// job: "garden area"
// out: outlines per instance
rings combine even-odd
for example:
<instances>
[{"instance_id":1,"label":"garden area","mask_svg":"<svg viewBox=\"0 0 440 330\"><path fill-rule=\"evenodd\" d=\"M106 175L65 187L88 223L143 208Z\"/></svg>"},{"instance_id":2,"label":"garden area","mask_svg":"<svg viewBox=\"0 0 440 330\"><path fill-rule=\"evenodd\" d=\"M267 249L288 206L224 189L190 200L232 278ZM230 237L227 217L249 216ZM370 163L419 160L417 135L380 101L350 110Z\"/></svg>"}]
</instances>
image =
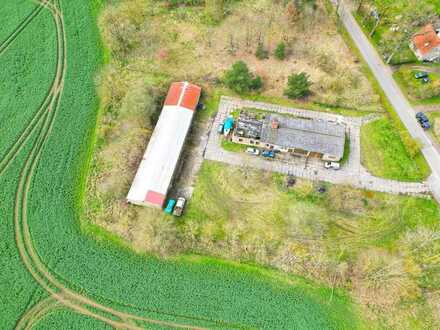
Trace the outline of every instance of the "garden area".
<instances>
[{"instance_id":1,"label":"garden area","mask_svg":"<svg viewBox=\"0 0 440 330\"><path fill-rule=\"evenodd\" d=\"M399 0L395 1L379 0L357 0L355 3L355 17L363 29L365 34L369 36L386 62L394 65L419 62L409 46L410 41L412 36L425 25L429 23L434 23L440 12L440 5L438 1L434 0L424 0L420 1L410 0Z\"/></svg>"},{"instance_id":2,"label":"garden area","mask_svg":"<svg viewBox=\"0 0 440 330\"><path fill-rule=\"evenodd\" d=\"M440 66L424 64L417 65L400 65L394 73L394 77L401 87L412 103L429 105L434 104L440 104ZM426 78L422 77L418 78L417 74L420 76L426 74Z\"/></svg>"}]
</instances>

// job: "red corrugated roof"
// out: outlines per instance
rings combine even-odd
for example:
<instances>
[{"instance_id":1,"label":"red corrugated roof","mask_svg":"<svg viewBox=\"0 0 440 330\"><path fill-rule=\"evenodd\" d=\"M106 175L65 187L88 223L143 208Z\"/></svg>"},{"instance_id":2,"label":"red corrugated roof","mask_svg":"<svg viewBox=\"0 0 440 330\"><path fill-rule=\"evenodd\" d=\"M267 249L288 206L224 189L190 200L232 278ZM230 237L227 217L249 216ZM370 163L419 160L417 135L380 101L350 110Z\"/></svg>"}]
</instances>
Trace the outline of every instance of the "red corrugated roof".
<instances>
[{"instance_id":1,"label":"red corrugated roof","mask_svg":"<svg viewBox=\"0 0 440 330\"><path fill-rule=\"evenodd\" d=\"M162 194L151 190L149 191L148 191L146 196L145 198L145 202L149 202L149 203L157 205L161 207L163 207L165 200L165 195Z\"/></svg>"},{"instance_id":2,"label":"red corrugated roof","mask_svg":"<svg viewBox=\"0 0 440 330\"><path fill-rule=\"evenodd\" d=\"M201 94L201 88L198 86L192 84L188 84L185 89L183 98L182 99L180 104L181 106L192 110L195 111Z\"/></svg>"},{"instance_id":3,"label":"red corrugated roof","mask_svg":"<svg viewBox=\"0 0 440 330\"><path fill-rule=\"evenodd\" d=\"M422 55L426 55L433 49L440 46L440 38L437 34L434 28L433 24L429 24L423 28L420 32L414 35L412 41L415 48L419 50Z\"/></svg>"},{"instance_id":4,"label":"red corrugated roof","mask_svg":"<svg viewBox=\"0 0 440 330\"><path fill-rule=\"evenodd\" d=\"M168 92L164 105L167 106L179 106L195 111L201 94L201 88L198 86L190 83L184 82L176 82L172 83Z\"/></svg>"},{"instance_id":5,"label":"red corrugated roof","mask_svg":"<svg viewBox=\"0 0 440 330\"><path fill-rule=\"evenodd\" d=\"M182 91L184 84L183 82L174 82L176 83L172 83L169 89L164 105L169 106L174 106L178 105Z\"/></svg>"}]
</instances>

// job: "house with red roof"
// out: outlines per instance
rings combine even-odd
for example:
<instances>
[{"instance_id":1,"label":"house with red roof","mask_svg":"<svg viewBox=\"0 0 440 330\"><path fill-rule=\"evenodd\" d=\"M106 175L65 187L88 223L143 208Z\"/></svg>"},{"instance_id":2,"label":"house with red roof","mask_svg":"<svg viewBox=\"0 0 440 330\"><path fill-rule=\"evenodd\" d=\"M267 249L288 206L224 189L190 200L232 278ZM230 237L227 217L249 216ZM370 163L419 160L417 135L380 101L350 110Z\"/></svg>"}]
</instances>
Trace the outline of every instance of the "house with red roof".
<instances>
[{"instance_id":1,"label":"house with red roof","mask_svg":"<svg viewBox=\"0 0 440 330\"><path fill-rule=\"evenodd\" d=\"M440 30L436 30L433 24L428 24L412 37L412 40L410 45L416 56L420 61L429 61L431 62L436 61L440 61Z\"/></svg>"}]
</instances>

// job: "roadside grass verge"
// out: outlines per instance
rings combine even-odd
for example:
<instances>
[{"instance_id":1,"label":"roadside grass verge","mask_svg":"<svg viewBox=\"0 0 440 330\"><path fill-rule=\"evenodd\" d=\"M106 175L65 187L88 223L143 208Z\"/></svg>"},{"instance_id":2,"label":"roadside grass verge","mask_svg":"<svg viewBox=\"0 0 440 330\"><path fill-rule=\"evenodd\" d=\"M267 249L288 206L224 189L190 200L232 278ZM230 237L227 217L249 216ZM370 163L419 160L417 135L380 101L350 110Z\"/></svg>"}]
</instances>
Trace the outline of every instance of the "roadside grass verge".
<instances>
[{"instance_id":1,"label":"roadside grass verge","mask_svg":"<svg viewBox=\"0 0 440 330\"><path fill-rule=\"evenodd\" d=\"M426 114L429 118L432 126L431 132L432 131L433 136L436 138L438 144L439 142L440 144L440 112L430 112Z\"/></svg>"},{"instance_id":2,"label":"roadside grass verge","mask_svg":"<svg viewBox=\"0 0 440 330\"><path fill-rule=\"evenodd\" d=\"M417 157L412 159L401 140L399 135L392 125L389 120L384 118L372 122L364 125L361 129L362 163L374 176L403 181L419 181L423 180L429 175L430 171L426 163L422 161Z\"/></svg>"},{"instance_id":3,"label":"roadside grass verge","mask_svg":"<svg viewBox=\"0 0 440 330\"><path fill-rule=\"evenodd\" d=\"M379 95L381 104L386 111L391 124L390 129L394 130L396 134L392 134L399 140L397 143L403 143L406 155L410 155L408 163L412 163L408 168L419 168L419 175L404 175L401 177L419 177L423 179L430 175L430 171L429 166L426 161L418 146L418 142L413 139L400 119L397 113L389 101L376 78L363 58L358 48L341 22L339 22L338 25L340 34L341 34L351 50L362 64L362 71L368 79L373 87L374 91ZM366 146L361 143L361 152L365 159L369 159L368 155L364 156L363 153L380 153L384 150L375 150L367 149ZM365 160L365 165L372 173L374 172L378 175L385 172L374 168L368 167L374 163ZM373 147L379 146L377 144L369 146ZM388 135L388 133L384 133L384 135Z\"/></svg>"}]
</instances>

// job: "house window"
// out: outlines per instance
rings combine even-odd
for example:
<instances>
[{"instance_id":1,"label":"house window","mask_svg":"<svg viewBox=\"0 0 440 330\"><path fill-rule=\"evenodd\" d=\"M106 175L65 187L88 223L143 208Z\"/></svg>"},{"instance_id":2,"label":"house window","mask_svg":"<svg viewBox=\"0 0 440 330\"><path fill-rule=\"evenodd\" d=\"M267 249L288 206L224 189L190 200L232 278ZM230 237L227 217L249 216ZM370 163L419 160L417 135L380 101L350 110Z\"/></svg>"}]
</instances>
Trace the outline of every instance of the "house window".
<instances>
[{"instance_id":1,"label":"house window","mask_svg":"<svg viewBox=\"0 0 440 330\"><path fill-rule=\"evenodd\" d=\"M254 141L252 140L248 141L251 143L249 144L254 144Z\"/></svg>"},{"instance_id":2,"label":"house window","mask_svg":"<svg viewBox=\"0 0 440 330\"><path fill-rule=\"evenodd\" d=\"M239 138L238 141L241 142L244 140L241 138Z\"/></svg>"},{"instance_id":3,"label":"house window","mask_svg":"<svg viewBox=\"0 0 440 330\"><path fill-rule=\"evenodd\" d=\"M254 143L257 145L259 145L259 142L257 141Z\"/></svg>"},{"instance_id":4,"label":"house window","mask_svg":"<svg viewBox=\"0 0 440 330\"><path fill-rule=\"evenodd\" d=\"M266 147L270 147L270 145L268 144L266 144Z\"/></svg>"}]
</instances>

